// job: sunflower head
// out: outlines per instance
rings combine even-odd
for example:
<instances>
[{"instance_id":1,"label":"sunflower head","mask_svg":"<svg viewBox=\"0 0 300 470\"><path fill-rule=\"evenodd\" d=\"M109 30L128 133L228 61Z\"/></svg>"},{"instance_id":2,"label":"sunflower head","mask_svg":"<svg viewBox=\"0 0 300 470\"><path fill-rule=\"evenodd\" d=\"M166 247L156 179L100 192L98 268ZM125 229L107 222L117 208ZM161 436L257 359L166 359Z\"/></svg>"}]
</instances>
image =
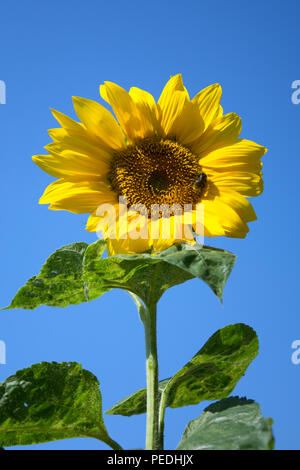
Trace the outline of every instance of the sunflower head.
<instances>
[{"instance_id":1,"label":"sunflower head","mask_svg":"<svg viewBox=\"0 0 300 470\"><path fill-rule=\"evenodd\" d=\"M255 213L247 197L259 195L263 190L261 157L267 152L265 148L249 140L240 139L241 119L234 113L224 114L220 105L221 87L217 84L206 87L191 100L180 75L176 75L167 82L157 103L149 93L133 86L129 92L109 81L100 86L100 95L111 106L116 118L103 106L97 102L83 98L73 97L74 107L80 121L79 123L56 111L52 112L62 127L48 131L54 141L46 147L49 155L37 155L32 158L41 168L58 179L47 187L39 203L50 204L50 209L90 214L86 230L95 231L106 228L109 254L139 252L151 249L158 251L165 249L177 241L192 243L199 230L206 236L245 237L248 231L247 223L256 219ZM114 217L105 217L98 207L109 206L113 209ZM200 228L195 219L200 204L203 210L204 216ZM188 223L183 215L187 206L192 215ZM123 215L124 204L129 211L125 219Z\"/></svg>"}]
</instances>

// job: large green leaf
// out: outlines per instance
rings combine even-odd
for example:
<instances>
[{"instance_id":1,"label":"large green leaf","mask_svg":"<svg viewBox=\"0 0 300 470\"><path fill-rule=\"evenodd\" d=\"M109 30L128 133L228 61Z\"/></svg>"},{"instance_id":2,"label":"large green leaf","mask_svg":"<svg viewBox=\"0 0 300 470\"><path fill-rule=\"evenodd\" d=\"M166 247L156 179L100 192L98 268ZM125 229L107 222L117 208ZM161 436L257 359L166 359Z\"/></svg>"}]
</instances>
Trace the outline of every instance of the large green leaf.
<instances>
[{"instance_id":1,"label":"large green leaf","mask_svg":"<svg viewBox=\"0 0 300 470\"><path fill-rule=\"evenodd\" d=\"M88 301L95 299L112 288L119 288L132 292L137 295L147 304L157 301L168 288L197 277L207 283L221 300L224 287L235 261L235 256L228 252L208 247L198 248L183 244L175 245L161 253L150 253L119 255L103 258L106 245L102 239L90 245L83 243L75 243L62 247L49 257L38 276L32 277L18 292L8 308L19 308L32 309L42 305L61 307Z\"/></svg>"},{"instance_id":2,"label":"large green leaf","mask_svg":"<svg viewBox=\"0 0 300 470\"><path fill-rule=\"evenodd\" d=\"M165 405L173 408L196 404L204 400L215 400L227 397L231 393L239 379L243 376L249 365L258 353L258 337L252 328L241 323L227 326L217 331L191 360L170 379L166 379L160 382L159 390L164 396ZM146 389L142 389L119 402L106 412L109 414L118 414L129 416L146 412Z\"/></svg>"},{"instance_id":3,"label":"large green leaf","mask_svg":"<svg viewBox=\"0 0 300 470\"><path fill-rule=\"evenodd\" d=\"M204 410L200 417L193 420L188 424L183 434L182 439L177 448L179 450L269 450L273 449L274 441L272 433L272 419L263 417L261 413L260 406L252 400L247 400L246 398L232 397L221 401L211 405Z\"/></svg>"},{"instance_id":4,"label":"large green leaf","mask_svg":"<svg viewBox=\"0 0 300 470\"><path fill-rule=\"evenodd\" d=\"M40 274L29 279L25 286L20 288L13 300L8 308L19 308L32 309L42 305L46 305L58 307L64 307L71 304L77 304L87 301L87 297L82 278L82 268L83 258L88 245L85 243L73 243L59 249L50 256L42 268Z\"/></svg>"},{"instance_id":5,"label":"large green leaf","mask_svg":"<svg viewBox=\"0 0 300 470\"><path fill-rule=\"evenodd\" d=\"M7 378L5 382L0 383L0 446L7 446L26 445L77 437L91 437L101 440L113 448L121 448L109 436L105 427L102 414L102 403L98 380L93 374L86 370L82 369L81 365L76 363L51 363L43 362L19 371L14 375Z\"/></svg>"},{"instance_id":6,"label":"large green leaf","mask_svg":"<svg viewBox=\"0 0 300 470\"><path fill-rule=\"evenodd\" d=\"M184 282L195 277L201 279L209 285L217 296L221 299L224 287L235 261L235 255L225 251L207 247L198 247L185 244L177 244L160 253L148 253L124 255L117 255L103 259L102 252L97 249L100 241L88 246L84 261L84 279L89 287L90 297L94 298L97 289L116 287L131 291L137 295L147 304L151 302L157 302L164 292L169 288Z\"/></svg>"}]
</instances>

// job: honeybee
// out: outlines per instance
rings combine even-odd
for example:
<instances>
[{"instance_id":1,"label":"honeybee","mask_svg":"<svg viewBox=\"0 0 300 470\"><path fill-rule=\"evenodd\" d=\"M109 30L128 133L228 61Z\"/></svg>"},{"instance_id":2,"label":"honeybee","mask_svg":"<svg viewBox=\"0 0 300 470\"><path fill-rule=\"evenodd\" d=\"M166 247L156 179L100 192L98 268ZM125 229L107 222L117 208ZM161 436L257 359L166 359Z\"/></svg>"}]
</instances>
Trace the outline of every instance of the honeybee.
<instances>
[{"instance_id":1,"label":"honeybee","mask_svg":"<svg viewBox=\"0 0 300 470\"><path fill-rule=\"evenodd\" d=\"M203 189L205 186L207 182L207 175L203 172L201 173L200 173L198 177L194 182L194 184L195 188L199 189Z\"/></svg>"}]
</instances>

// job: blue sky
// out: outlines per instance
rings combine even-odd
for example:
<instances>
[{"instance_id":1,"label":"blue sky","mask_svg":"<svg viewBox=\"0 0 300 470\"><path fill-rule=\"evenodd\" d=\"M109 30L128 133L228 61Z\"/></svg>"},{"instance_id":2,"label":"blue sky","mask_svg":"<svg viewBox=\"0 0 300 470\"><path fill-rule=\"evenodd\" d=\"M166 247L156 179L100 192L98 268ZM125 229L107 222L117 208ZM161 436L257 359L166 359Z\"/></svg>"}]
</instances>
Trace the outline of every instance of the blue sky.
<instances>
[{"instance_id":1,"label":"blue sky","mask_svg":"<svg viewBox=\"0 0 300 470\"><path fill-rule=\"evenodd\" d=\"M233 392L254 399L261 404L264 415L273 417L276 449L300 449L299 424L299 389L300 367L291 363L292 342L300 338L300 325L298 301L299 157L300 105L291 103L292 82L300 78L299 45L299 23L300 5L297 0L233 1L135 1L30 1L2 3L0 36L1 46L0 79L6 82L6 105L0 104L1 206L1 305L6 307L17 290L28 278L37 273L45 259L57 248L75 241L94 242L96 236L84 231L87 215L75 215L62 211L51 211L37 202L46 185L53 180L32 162L31 155L41 153L49 140L46 130L56 126L50 106L75 118L71 100L72 94L98 100L98 86L105 80L114 81L127 89L133 85L146 89L157 98L169 76L181 72L191 96L207 85L218 82L222 85L224 112L237 112L242 118L242 136L265 145L269 150L264 159L265 193L252 201L258 217L246 239L207 239L206 244L230 250L239 257L225 289L223 307L202 281L194 280L169 290L159 303L158 334L161 378L169 377L190 359L216 330L231 323L243 322L253 327L259 336L260 353ZM143 329L130 296L116 289L93 302L63 309L41 307L33 311L15 310L0 312L0 340L5 341L7 349L7 365L0 364L0 381L20 369L42 361L78 361L100 379L104 410L145 384ZM130 418L106 416L105 421L112 437L128 449L144 446L145 415ZM188 421L199 416L205 404L167 411L166 430L166 448L175 448ZM106 449L105 445L93 439L75 439L27 447L35 449Z\"/></svg>"}]
</instances>

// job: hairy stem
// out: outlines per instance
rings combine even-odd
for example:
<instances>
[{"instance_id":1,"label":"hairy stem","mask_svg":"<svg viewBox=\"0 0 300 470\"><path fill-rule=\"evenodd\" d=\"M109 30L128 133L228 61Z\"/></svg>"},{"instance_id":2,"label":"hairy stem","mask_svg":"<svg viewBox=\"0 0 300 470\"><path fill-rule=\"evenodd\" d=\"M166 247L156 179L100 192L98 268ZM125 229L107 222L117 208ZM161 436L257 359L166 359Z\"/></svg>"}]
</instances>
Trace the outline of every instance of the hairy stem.
<instances>
[{"instance_id":1,"label":"hairy stem","mask_svg":"<svg viewBox=\"0 0 300 470\"><path fill-rule=\"evenodd\" d=\"M157 343L157 313L156 302L151 303L147 307L137 295L132 292L128 291L137 306L140 318L144 326L145 334L146 356L147 397L147 413L146 436L146 450L154 450L163 449L163 442L161 445L160 443L158 427L159 403L158 390L158 366Z\"/></svg>"},{"instance_id":2,"label":"hairy stem","mask_svg":"<svg viewBox=\"0 0 300 470\"><path fill-rule=\"evenodd\" d=\"M159 448L158 435L158 368L157 345L156 318L157 317L156 304L152 304L147 310L144 320L146 351L146 364L147 386L147 414L146 437L146 450L156 450Z\"/></svg>"},{"instance_id":3,"label":"hairy stem","mask_svg":"<svg viewBox=\"0 0 300 470\"><path fill-rule=\"evenodd\" d=\"M160 449L164 449L164 427L165 409L166 407L168 394L166 389L162 392L161 396L159 409L158 428L158 444Z\"/></svg>"}]
</instances>

